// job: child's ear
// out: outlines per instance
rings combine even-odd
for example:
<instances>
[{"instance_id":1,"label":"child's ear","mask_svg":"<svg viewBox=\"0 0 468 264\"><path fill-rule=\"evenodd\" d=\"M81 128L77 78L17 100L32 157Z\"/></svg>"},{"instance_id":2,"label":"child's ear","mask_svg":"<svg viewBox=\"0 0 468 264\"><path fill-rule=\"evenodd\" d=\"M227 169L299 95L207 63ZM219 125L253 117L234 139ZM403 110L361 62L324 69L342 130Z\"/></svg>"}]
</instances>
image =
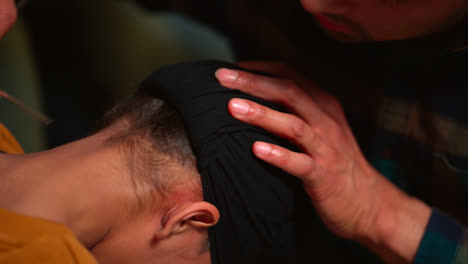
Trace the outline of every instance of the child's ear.
<instances>
[{"instance_id":1,"label":"child's ear","mask_svg":"<svg viewBox=\"0 0 468 264\"><path fill-rule=\"evenodd\" d=\"M213 226L218 222L220 215L218 209L213 205L204 201L199 201L197 202L190 202L173 210L171 210L163 217L162 228L156 233L156 237L158 240L162 240L174 235L193 229L207 228Z\"/></svg>"}]
</instances>

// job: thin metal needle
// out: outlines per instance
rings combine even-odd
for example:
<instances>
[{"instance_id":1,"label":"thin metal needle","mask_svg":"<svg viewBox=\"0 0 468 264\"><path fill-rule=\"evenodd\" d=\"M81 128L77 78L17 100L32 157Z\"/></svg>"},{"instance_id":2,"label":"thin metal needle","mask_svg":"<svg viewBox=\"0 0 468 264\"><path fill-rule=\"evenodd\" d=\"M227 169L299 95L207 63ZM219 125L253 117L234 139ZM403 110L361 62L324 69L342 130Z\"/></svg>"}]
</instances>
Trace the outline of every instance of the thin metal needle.
<instances>
[{"instance_id":1,"label":"thin metal needle","mask_svg":"<svg viewBox=\"0 0 468 264\"><path fill-rule=\"evenodd\" d=\"M44 124L47 125L51 124L54 121L44 114L31 108L12 96L1 90L0 91L0 98L4 98L6 99L17 106L25 112L33 117L37 119Z\"/></svg>"}]
</instances>

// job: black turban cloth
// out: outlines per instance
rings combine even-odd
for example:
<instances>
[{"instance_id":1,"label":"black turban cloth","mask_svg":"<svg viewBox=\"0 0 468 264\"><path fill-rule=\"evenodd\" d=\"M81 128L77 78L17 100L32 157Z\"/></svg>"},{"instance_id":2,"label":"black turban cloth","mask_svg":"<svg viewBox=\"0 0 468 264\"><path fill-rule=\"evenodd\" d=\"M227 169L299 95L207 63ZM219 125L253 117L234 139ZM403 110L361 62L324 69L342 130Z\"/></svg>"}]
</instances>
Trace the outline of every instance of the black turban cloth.
<instances>
[{"instance_id":1,"label":"black turban cloth","mask_svg":"<svg viewBox=\"0 0 468 264\"><path fill-rule=\"evenodd\" d=\"M312 222L311 218L312 207L298 179L256 158L252 152L252 146L255 141L263 141L291 148L287 142L261 129L244 123L233 118L227 110L228 101L233 98L245 98L262 104L274 109L281 110L278 106L258 99L237 90L228 89L220 85L214 75L215 71L222 67L239 69L239 67L228 63L216 61L201 61L165 66L145 80L140 88L139 93L161 98L178 111L183 119L193 151L196 157L198 170L201 176L204 200L213 204L220 212L220 221L209 229L209 236L212 264L271 263L312 263L310 252L306 252L305 229ZM309 260L303 258L305 254L309 254Z\"/></svg>"}]
</instances>

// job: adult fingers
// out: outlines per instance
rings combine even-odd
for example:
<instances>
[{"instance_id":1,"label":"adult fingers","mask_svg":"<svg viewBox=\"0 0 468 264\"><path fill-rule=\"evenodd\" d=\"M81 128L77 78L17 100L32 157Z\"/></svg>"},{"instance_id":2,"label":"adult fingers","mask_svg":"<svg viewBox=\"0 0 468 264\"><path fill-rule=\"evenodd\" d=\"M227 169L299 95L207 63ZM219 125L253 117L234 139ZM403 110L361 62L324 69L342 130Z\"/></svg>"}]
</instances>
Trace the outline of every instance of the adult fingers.
<instances>
[{"instance_id":1,"label":"adult fingers","mask_svg":"<svg viewBox=\"0 0 468 264\"><path fill-rule=\"evenodd\" d=\"M270 132L279 136L290 140L307 153L313 156L322 156L326 154L327 147L321 137L311 126L295 115L279 112L258 104L247 100L234 98L228 103L228 109L234 117L242 121L262 128Z\"/></svg>"},{"instance_id":2,"label":"adult fingers","mask_svg":"<svg viewBox=\"0 0 468 264\"><path fill-rule=\"evenodd\" d=\"M279 146L264 142L258 141L254 143L252 148L254 155L259 158L270 164L283 170L288 173L297 177L304 181L306 183L310 183L314 180L313 173L317 174L318 169L317 168L318 166L315 160L308 155L303 153L297 153Z\"/></svg>"},{"instance_id":3,"label":"adult fingers","mask_svg":"<svg viewBox=\"0 0 468 264\"><path fill-rule=\"evenodd\" d=\"M322 110L341 123L345 123L343 112L340 104L334 97L318 87L312 82L304 76L296 71L291 67L284 63L271 61L243 61L236 63L240 66L249 70L271 73L272 74L285 79L293 80L312 98Z\"/></svg>"},{"instance_id":4,"label":"adult fingers","mask_svg":"<svg viewBox=\"0 0 468 264\"><path fill-rule=\"evenodd\" d=\"M281 104L286 107L290 111L296 114L305 120L319 116L322 114L320 109L311 97L298 86L294 81L269 77L236 70L221 68L216 71L215 75L223 86L233 89L237 89L257 97L270 101Z\"/></svg>"},{"instance_id":5,"label":"adult fingers","mask_svg":"<svg viewBox=\"0 0 468 264\"><path fill-rule=\"evenodd\" d=\"M280 103L285 102L284 93L288 91L294 84L289 80L276 78L254 74L243 71L221 68L216 71L215 75L222 85L228 88L241 90L241 91L266 100Z\"/></svg>"}]
</instances>

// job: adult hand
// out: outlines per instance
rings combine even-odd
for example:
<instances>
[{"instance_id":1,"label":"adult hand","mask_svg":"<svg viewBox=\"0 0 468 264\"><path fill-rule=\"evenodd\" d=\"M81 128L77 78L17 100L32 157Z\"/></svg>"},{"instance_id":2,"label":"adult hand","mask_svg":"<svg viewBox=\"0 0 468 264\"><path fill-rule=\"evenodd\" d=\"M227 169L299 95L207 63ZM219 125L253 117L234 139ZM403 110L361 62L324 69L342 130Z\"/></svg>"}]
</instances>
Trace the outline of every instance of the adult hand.
<instances>
[{"instance_id":1,"label":"adult hand","mask_svg":"<svg viewBox=\"0 0 468 264\"><path fill-rule=\"evenodd\" d=\"M274 78L228 69L220 69L215 73L222 86L241 90L254 96L280 104L286 107L291 114L281 113L247 100L239 99L232 99L227 107L234 117L247 123L255 125L289 140L302 149L303 153L297 153L266 142L256 142L253 147L253 152L257 157L303 180L304 187L321 218L331 231L341 237L358 241L369 247L387 261L402 260L409 262L413 259L430 215L430 208L419 200L409 197L394 186L372 167L363 156L348 124L340 104L334 97L319 89L306 79L282 64L258 62L241 63L244 68L271 73L281 78Z\"/></svg>"}]
</instances>

